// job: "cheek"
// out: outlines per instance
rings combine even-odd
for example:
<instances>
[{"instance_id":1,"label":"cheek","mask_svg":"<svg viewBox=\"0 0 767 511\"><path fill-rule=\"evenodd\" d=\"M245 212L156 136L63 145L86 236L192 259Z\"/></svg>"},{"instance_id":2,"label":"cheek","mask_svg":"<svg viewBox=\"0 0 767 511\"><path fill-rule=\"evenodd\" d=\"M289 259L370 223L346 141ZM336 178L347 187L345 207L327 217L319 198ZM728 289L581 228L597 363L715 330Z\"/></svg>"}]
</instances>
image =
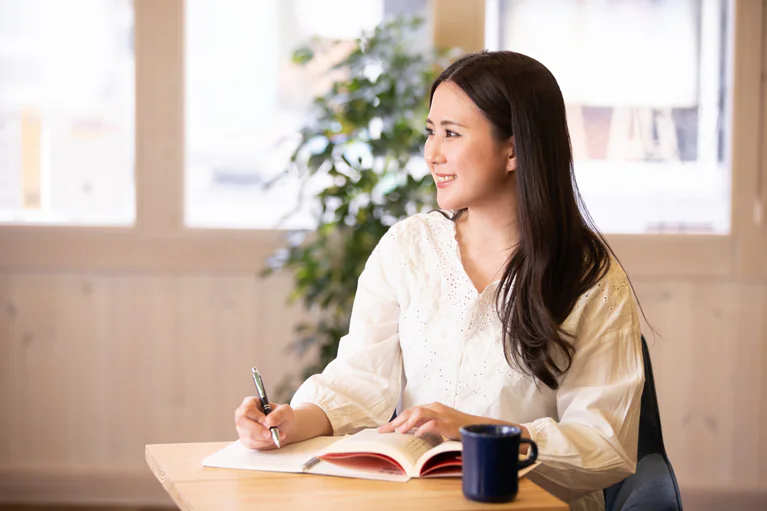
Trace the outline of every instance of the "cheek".
<instances>
[{"instance_id":1,"label":"cheek","mask_svg":"<svg viewBox=\"0 0 767 511\"><path fill-rule=\"evenodd\" d=\"M471 145L464 143L451 143L449 144L445 143L442 150L444 155L449 162L456 164L466 161L466 153L470 151Z\"/></svg>"},{"instance_id":2,"label":"cheek","mask_svg":"<svg viewBox=\"0 0 767 511\"><path fill-rule=\"evenodd\" d=\"M493 145L488 145L483 147L482 151L475 154L477 164L483 167L485 174L492 176L505 177L507 173L506 171L508 162L505 152L501 151Z\"/></svg>"},{"instance_id":3,"label":"cheek","mask_svg":"<svg viewBox=\"0 0 767 511\"><path fill-rule=\"evenodd\" d=\"M492 148L482 144L468 144L463 147L455 151L452 155L452 161L458 165L463 169L467 169L472 177L482 178L484 180L496 174L498 167L498 159Z\"/></svg>"}]
</instances>

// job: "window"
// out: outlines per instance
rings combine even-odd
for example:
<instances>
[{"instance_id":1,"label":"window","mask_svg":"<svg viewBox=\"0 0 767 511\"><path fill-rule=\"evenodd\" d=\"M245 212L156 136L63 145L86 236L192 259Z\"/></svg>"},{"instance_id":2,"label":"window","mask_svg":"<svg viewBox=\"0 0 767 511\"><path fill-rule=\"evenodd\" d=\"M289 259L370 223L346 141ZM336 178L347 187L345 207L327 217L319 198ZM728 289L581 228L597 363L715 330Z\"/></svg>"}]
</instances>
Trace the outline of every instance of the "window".
<instances>
[{"instance_id":1,"label":"window","mask_svg":"<svg viewBox=\"0 0 767 511\"><path fill-rule=\"evenodd\" d=\"M286 167L299 130L314 96L323 92L329 83L324 72L340 55L321 55L307 69L290 63L292 52L314 35L341 40L353 40L364 30L371 29L387 17L402 13L426 15L428 0L324 0L320 2L313 0L187 0L185 27L186 116L185 225L193 227L263 228L309 226L314 222L309 212L302 212L281 223L283 217L297 208L298 182L286 180L265 192L263 185ZM424 29L424 41L430 36Z\"/></svg>"},{"instance_id":2,"label":"window","mask_svg":"<svg viewBox=\"0 0 767 511\"><path fill-rule=\"evenodd\" d=\"M133 223L135 215L134 196L134 103L133 7L131 0L0 0L0 223L118 225Z\"/></svg>"},{"instance_id":3,"label":"window","mask_svg":"<svg viewBox=\"0 0 767 511\"><path fill-rule=\"evenodd\" d=\"M401 12L426 14L423 42L475 51L485 47L518 49L536 56L552 69L562 85L568 105L579 183L591 211L632 276L765 277L763 126L761 73L764 53L763 3L731 0L422 0L220 0L137 1L123 0L0 0L0 266L17 270L46 268L187 271L257 271L284 239L274 228L296 193L264 194L254 182L283 167L276 150L255 136L273 136L249 115L236 116L239 107L267 113L258 120L271 128L280 127L289 139L303 119L302 105L317 91L316 70L300 85L288 57L297 42L313 33L349 38L368 23L367 13L379 17ZM628 44L642 43L647 51L667 47L670 58L682 51L695 52L694 66L664 66L665 60L645 62L677 99L694 88L695 93L682 104L638 104L613 96L587 98L597 59L608 60L598 41L634 56L638 50ZM565 38L548 29L544 41L509 21L519 7L538 9L536 3L549 7L536 24L559 26L566 35L582 25L595 33L568 39L546 53L546 43ZM631 8L649 36L628 38L632 26L609 31L604 17ZM257 85L272 92L255 94L239 73L254 53L260 56ZM63 111L78 119L68 136L78 144L61 147L67 131L55 139L56 123ZM567 62L557 62L558 53L567 54L590 72L566 78ZM270 12L277 15L267 27L277 38L264 42L252 35ZM68 224L111 224L119 228L71 228ZM611 64L621 73L632 73L632 67L617 59ZM653 135L639 145L633 132ZM516 39L527 40L528 48L511 46ZM140 159L134 158L134 123ZM225 43L210 36L213 25ZM672 124L677 143L669 143ZM61 173L71 172L75 185ZM669 146L680 154L669 157ZM256 231L230 227L266 228ZM242 15L226 16L233 9Z\"/></svg>"},{"instance_id":4,"label":"window","mask_svg":"<svg viewBox=\"0 0 767 511\"><path fill-rule=\"evenodd\" d=\"M731 184L728 151L731 43L729 3L722 0L488 0L486 43L489 48L509 49L529 55L546 65L558 80L566 102L578 185L591 214L601 231L612 233L687 233L726 234L730 232Z\"/></svg>"}]
</instances>

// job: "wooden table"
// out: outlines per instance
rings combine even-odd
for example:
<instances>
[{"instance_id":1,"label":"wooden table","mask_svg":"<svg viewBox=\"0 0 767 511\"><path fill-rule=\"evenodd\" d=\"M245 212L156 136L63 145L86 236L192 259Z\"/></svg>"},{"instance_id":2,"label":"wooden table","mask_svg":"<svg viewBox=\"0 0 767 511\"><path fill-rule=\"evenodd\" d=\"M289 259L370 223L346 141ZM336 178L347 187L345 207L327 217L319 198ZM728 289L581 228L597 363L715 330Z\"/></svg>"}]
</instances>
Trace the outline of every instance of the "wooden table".
<instances>
[{"instance_id":1,"label":"wooden table","mask_svg":"<svg viewBox=\"0 0 767 511\"><path fill-rule=\"evenodd\" d=\"M182 511L230 510L311 511L358 509L366 511L403 511L407 509L430 510L470 510L565 511L569 509L567 505L527 479L521 479L517 498L509 504L482 504L469 501L462 495L460 479L420 479L402 483L364 480L304 474L289 474L203 467L200 460L225 446L230 442L217 443L158 444L146 446L146 459L151 470Z\"/></svg>"}]
</instances>

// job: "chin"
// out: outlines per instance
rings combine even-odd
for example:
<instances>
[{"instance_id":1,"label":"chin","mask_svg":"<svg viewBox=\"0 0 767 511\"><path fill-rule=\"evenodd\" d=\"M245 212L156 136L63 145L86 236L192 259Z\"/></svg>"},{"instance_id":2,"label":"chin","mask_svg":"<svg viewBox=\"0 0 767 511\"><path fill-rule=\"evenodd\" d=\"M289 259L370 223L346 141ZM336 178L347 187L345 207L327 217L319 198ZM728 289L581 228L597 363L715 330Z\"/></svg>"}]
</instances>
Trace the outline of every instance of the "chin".
<instances>
[{"instance_id":1,"label":"chin","mask_svg":"<svg viewBox=\"0 0 767 511\"><path fill-rule=\"evenodd\" d=\"M451 197L447 194L443 194L438 191L437 196L437 203L440 209L447 210L458 210L466 208L465 201L460 200L454 197Z\"/></svg>"}]
</instances>

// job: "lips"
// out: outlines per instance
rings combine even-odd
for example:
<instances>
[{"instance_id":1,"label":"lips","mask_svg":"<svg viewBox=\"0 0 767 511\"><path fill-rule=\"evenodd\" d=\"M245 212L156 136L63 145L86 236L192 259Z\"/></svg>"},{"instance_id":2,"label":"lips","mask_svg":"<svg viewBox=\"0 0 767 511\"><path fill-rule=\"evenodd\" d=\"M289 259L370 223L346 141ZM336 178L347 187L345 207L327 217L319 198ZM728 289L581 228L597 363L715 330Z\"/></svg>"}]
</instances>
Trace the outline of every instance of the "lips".
<instances>
[{"instance_id":1,"label":"lips","mask_svg":"<svg viewBox=\"0 0 767 511\"><path fill-rule=\"evenodd\" d=\"M450 185L457 179L457 175L447 174L434 174L434 178L438 188L443 188Z\"/></svg>"}]
</instances>

